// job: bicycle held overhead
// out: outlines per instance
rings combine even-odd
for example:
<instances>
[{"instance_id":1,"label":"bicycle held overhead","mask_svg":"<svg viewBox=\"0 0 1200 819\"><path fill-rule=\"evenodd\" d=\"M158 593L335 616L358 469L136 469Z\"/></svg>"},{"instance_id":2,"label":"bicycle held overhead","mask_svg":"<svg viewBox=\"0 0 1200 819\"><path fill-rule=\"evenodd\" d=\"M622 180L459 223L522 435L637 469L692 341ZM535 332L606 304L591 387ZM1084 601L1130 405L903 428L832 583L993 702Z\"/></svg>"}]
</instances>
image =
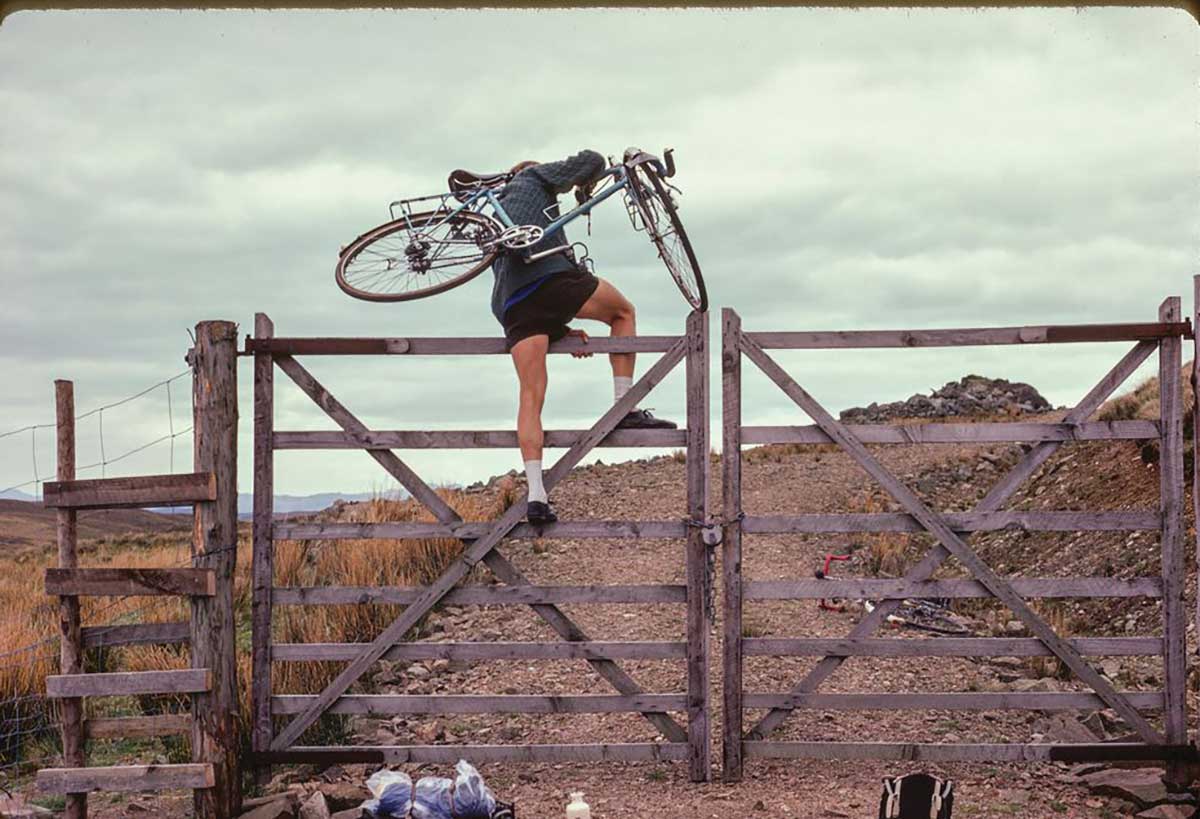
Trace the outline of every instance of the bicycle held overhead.
<instances>
[{"instance_id":1,"label":"bicycle held overhead","mask_svg":"<svg viewBox=\"0 0 1200 819\"><path fill-rule=\"evenodd\" d=\"M647 233L680 291L694 310L707 310L707 294L698 263L677 211L678 188L668 181L676 173L671 149L665 150L663 159L630 147L620 163L611 163L590 190L576 190L576 207L560 215L557 205L547 209L548 225L515 224L496 195L513 177L513 172L479 174L459 169L449 174L448 192L400 200L390 204L391 220L359 236L341 251L336 270L337 285L350 296L371 301L405 301L439 294L469 281L489 267L500 253L519 253L526 263L561 252L581 266L591 266L585 246L578 242L531 251L536 244L576 219L587 217L598 204L620 193L634 230Z\"/></svg>"}]
</instances>

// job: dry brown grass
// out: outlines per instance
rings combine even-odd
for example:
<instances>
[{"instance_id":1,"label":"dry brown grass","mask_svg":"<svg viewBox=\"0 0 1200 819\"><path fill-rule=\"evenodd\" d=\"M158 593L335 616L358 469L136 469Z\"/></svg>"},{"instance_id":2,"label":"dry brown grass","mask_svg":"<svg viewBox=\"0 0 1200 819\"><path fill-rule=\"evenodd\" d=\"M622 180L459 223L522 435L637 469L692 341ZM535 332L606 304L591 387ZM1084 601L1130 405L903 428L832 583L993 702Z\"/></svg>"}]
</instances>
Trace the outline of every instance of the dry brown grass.
<instances>
[{"instance_id":1,"label":"dry brown grass","mask_svg":"<svg viewBox=\"0 0 1200 819\"><path fill-rule=\"evenodd\" d=\"M1074 632L1067 607L1060 601L1046 600L1034 600L1030 605L1060 637L1070 638ZM1027 658L1027 666L1036 677L1053 677L1065 680L1072 678L1073 673L1057 656L1036 656Z\"/></svg>"},{"instance_id":2,"label":"dry brown grass","mask_svg":"<svg viewBox=\"0 0 1200 819\"><path fill-rule=\"evenodd\" d=\"M1104 403L1097 412L1097 418L1102 421L1129 420L1156 420L1160 417L1159 380L1156 375L1145 380L1132 391L1111 399ZM1194 401L1194 395L1191 386L1191 377L1192 363L1188 362L1182 367L1181 374L1183 389L1183 411L1186 418L1190 418Z\"/></svg>"},{"instance_id":3,"label":"dry brown grass","mask_svg":"<svg viewBox=\"0 0 1200 819\"><path fill-rule=\"evenodd\" d=\"M910 534L898 532L862 533L857 539L859 548L865 549L864 565L869 573L876 576L900 577L907 571L912 540ZM848 511L854 513L877 514L889 511L885 495L879 491L865 491L852 502Z\"/></svg>"},{"instance_id":4,"label":"dry brown grass","mask_svg":"<svg viewBox=\"0 0 1200 819\"><path fill-rule=\"evenodd\" d=\"M416 586L431 583L461 552L461 542L453 539L281 542L275 544L276 586L350 585L355 586ZM0 560L0 659L0 679L0 700L43 694L45 675L57 672L57 599L44 595L43 570L57 562L51 553ZM401 607L380 605L341 605L337 606L277 607L272 639L279 642L359 642L371 640L399 614ZM95 542L82 549L81 564L90 567L169 567L187 563L188 546L181 535ZM187 600L172 598L82 598L84 625L177 621L189 618ZM131 646L89 652L89 670L158 670L187 667L187 648L174 646ZM235 611L238 623L239 672L243 681L250 679L249 622L251 603L249 531L242 527L235 579ZM500 516L518 497L514 486L504 485L497 494L467 493L441 488L437 492L468 521L490 520ZM415 502L380 499L344 507L336 519L348 522L432 521L433 517ZM342 665L334 663L276 663L274 690L302 694L316 691L334 677ZM134 703L133 711L154 712L185 707L181 700L143 698ZM104 700L92 700L88 707L130 712L131 702L107 705ZM241 684L243 724L249 711L249 685ZM36 650L22 651L41 642Z\"/></svg>"}]
</instances>

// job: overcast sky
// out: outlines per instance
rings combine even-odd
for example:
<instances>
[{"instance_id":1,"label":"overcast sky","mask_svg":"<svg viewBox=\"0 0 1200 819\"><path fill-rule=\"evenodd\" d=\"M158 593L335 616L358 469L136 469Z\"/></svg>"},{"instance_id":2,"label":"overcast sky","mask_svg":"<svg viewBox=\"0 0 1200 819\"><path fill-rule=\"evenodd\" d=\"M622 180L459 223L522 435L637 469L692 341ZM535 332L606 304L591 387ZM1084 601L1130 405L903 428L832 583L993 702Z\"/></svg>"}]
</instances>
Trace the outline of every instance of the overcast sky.
<instances>
[{"instance_id":1,"label":"overcast sky","mask_svg":"<svg viewBox=\"0 0 1200 819\"><path fill-rule=\"evenodd\" d=\"M383 306L352 300L334 286L333 269L339 246L386 218L392 199L441 191L451 168L500 169L522 159L555 160L588 146L616 156L628 145L676 149L683 218L705 273L713 308L736 306L747 329L853 329L1153 320L1163 297L1182 294L1188 315L1197 236L1197 25L1176 10L863 11L775 9L746 11L19 12L0 24L0 432L53 419L53 378L73 378L80 411L116 400L181 371L190 327L202 319L230 319L251 333L256 310L270 314L280 335L499 335L488 306L491 274L429 300ZM1124 351L1115 345L786 354L778 356L829 409L906 397L971 372L1032 382L1055 404L1073 403ZM312 358L305 362L336 396L375 428L512 428L517 385L508 359L497 357L419 359ZM568 234L588 241L598 269L637 303L642 333L680 332L686 307L643 236L632 232L616 201L598 210L590 239L578 225ZM588 427L612 399L605 360L552 359L546 427ZM384 473L361 453L280 453L277 492L388 489ZM103 416L106 458L168 433L166 394L163 388ZM411 462L428 480L466 483L520 465L516 451L412 453ZM0 489L32 478L35 445L42 477L53 469L53 431L0 438ZM798 411L747 364L746 423L795 423ZM277 378L277 429L331 428L281 372ZM110 467L109 475L167 471L170 449L162 443ZM682 421L682 368L643 403ZM250 489L250 368L242 362L242 486ZM79 462L99 460L98 418L80 422ZM176 431L189 424L185 378L172 384ZM190 440L180 438L174 465L187 466ZM605 461L638 453L601 451Z\"/></svg>"}]
</instances>

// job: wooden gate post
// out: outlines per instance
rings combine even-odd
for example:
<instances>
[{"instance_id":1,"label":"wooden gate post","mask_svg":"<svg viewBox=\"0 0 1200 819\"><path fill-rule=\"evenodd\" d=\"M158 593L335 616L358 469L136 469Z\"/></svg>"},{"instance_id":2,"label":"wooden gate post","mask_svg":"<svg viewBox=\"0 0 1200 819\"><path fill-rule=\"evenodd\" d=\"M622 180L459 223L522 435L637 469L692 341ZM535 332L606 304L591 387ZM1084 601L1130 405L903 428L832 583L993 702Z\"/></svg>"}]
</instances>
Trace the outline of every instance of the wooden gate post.
<instances>
[{"instance_id":1,"label":"wooden gate post","mask_svg":"<svg viewBox=\"0 0 1200 819\"><path fill-rule=\"evenodd\" d=\"M688 711L689 771L692 782L709 781L711 774L711 745L708 702L709 682L709 607L710 599L709 547L705 542L703 525L707 525L709 474L709 399L708 314L694 311L687 318L686 399L687 429L687 498L689 519L686 552L687 599Z\"/></svg>"},{"instance_id":2,"label":"wooden gate post","mask_svg":"<svg viewBox=\"0 0 1200 819\"><path fill-rule=\"evenodd\" d=\"M271 642L273 571L273 394L274 359L269 352L261 352L254 355L253 532L252 571L252 653L251 694L252 750L257 753L269 751L273 736L271 711L272 673ZM269 339L273 334L273 323L265 313L255 315L255 339ZM255 781L262 786L270 779L270 765L259 765L255 767Z\"/></svg>"},{"instance_id":3,"label":"wooden gate post","mask_svg":"<svg viewBox=\"0 0 1200 819\"><path fill-rule=\"evenodd\" d=\"M1195 527L1195 551L1197 572L1200 573L1200 460L1200 422L1200 382L1200 274L1193 277L1193 366L1190 386L1193 396L1193 504ZM1197 595L1195 621L1197 639L1200 640L1200 595Z\"/></svg>"},{"instance_id":4,"label":"wooden gate post","mask_svg":"<svg viewBox=\"0 0 1200 819\"><path fill-rule=\"evenodd\" d=\"M73 382L66 380L55 380L56 411L57 481L75 480L75 432ZM60 675L82 674L83 658L80 605L78 596L60 596ZM83 700L79 698L66 698L59 701L64 767L84 767ZM61 570L77 568L77 512L73 509L57 509L58 566ZM65 808L67 819L84 819L87 814L87 793L67 794Z\"/></svg>"},{"instance_id":5,"label":"wooden gate post","mask_svg":"<svg viewBox=\"0 0 1200 819\"><path fill-rule=\"evenodd\" d=\"M195 816L199 819L229 819L240 811L241 795L237 727L238 692L233 603L233 586L237 552L237 431L236 324L225 321L208 321L197 324L190 362L193 370L194 433L194 470L216 474L217 501L196 504L194 513L193 566L214 570L217 584L216 596L192 598L191 620L191 666L211 671L211 691L195 695L192 740L193 762L213 764L214 787L194 791Z\"/></svg>"},{"instance_id":6,"label":"wooden gate post","mask_svg":"<svg viewBox=\"0 0 1200 819\"><path fill-rule=\"evenodd\" d=\"M722 539L722 564L724 603L723 616L723 752L722 779L729 784L742 780L742 738L743 734L742 681L741 486L741 381L740 316L729 307L722 310L722 513L724 520Z\"/></svg>"},{"instance_id":7,"label":"wooden gate post","mask_svg":"<svg viewBox=\"0 0 1200 819\"><path fill-rule=\"evenodd\" d=\"M1182 339L1172 335L1159 341L1160 424L1160 501L1162 517L1161 555L1165 685L1165 731L1167 744L1187 745L1186 702L1186 616L1184 610L1184 535L1183 502L1184 489L1183 460L1181 360ZM1169 297L1160 307L1159 320L1163 322L1179 322L1181 318L1180 297ZM1166 777L1169 782L1185 785L1190 781L1190 766L1176 761L1168 764Z\"/></svg>"}]
</instances>

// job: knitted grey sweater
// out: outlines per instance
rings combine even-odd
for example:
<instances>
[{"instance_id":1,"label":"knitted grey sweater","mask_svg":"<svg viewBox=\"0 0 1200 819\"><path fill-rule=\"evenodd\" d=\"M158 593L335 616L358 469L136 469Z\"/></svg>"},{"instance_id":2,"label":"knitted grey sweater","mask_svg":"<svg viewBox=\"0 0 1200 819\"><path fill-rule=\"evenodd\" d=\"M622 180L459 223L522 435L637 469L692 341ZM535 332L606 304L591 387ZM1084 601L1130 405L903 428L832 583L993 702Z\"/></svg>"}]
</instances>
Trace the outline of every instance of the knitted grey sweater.
<instances>
[{"instance_id":1,"label":"knitted grey sweater","mask_svg":"<svg viewBox=\"0 0 1200 819\"><path fill-rule=\"evenodd\" d=\"M551 220L545 213L546 207L555 206L550 212L557 215L557 195L570 191L573 187L594 181L607 166L604 157L596 151L584 150L560 162L542 163L519 172L497 195L503 207L515 224L546 226ZM522 253L532 254L568 243L563 229L544 235L542 240L529 248L499 254L492 266L495 279L491 300L491 309L497 320L502 322L506 302L521 289L550 274L574 269L572 261L560 252L527 264L522 259Z\"/></svg>"}]
</instances>

